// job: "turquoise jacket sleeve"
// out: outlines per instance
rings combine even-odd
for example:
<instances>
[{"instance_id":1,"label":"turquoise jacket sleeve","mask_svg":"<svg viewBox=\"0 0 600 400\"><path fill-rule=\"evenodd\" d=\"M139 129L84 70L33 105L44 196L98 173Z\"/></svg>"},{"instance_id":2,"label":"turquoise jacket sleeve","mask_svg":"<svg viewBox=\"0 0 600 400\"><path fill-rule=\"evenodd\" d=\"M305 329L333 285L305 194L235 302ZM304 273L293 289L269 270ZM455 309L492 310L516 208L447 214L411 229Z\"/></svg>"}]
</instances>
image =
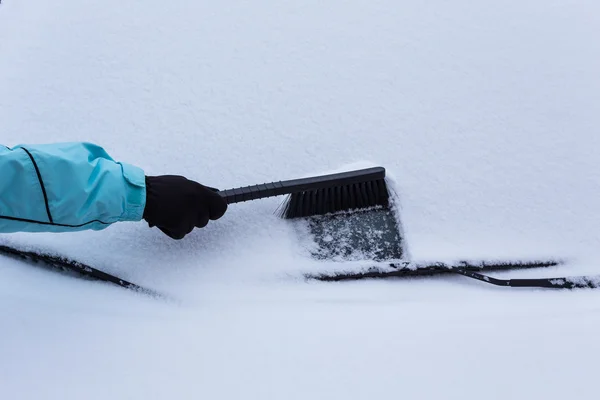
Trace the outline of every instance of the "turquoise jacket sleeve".
<instances>
[{"instance_id":1,"label":"turquoise jacket sleeve","mask_svg":"<svg viewBox=\"0 0 600 400\"><path fill-rule=\"evenodd\" d=\"M116 222L123 221L138 221L142 219L146 199L145 176L144 171L138 167L113 160L102 147L89 143L58 143L54 144L19 145L11 148L0 145L0 232L59 232L76 231L88 229L101 230Z\"/></svg>"}]
</instances>

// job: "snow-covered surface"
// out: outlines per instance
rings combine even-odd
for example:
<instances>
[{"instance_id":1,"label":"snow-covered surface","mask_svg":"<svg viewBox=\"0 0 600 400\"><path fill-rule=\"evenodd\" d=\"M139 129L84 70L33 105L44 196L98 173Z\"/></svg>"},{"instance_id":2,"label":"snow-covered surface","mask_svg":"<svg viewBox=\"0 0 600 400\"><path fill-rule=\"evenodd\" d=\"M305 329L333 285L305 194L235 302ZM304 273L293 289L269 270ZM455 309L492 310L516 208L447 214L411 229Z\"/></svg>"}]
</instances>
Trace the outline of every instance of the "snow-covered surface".
<instances>
[{"instance_id":1,"label":"snow-covered surface","mask_svg":"<svg viewBox=\"0 0 600 400\"><path fill-rule=\"evenodd\" d=\"M600 147L600 6L596 1L528 0L494 2L365 0L299 1L79 1L5 0L0 6L0 144L79 140L100 143L116 158L143 167L149 174L178 173L220 189L343 169L350 165L384 165L395 181L406 238L413 259L563 257L571 260L566 266L497 276L556 276L600 273L600 171L597 154ZM177 297L175 302L158 301L111 286L74 279L8 259L0 259L0 399L361 399L598 398L594 385L600 351L600 291L553 291L497 288L456 276L399 281L328 284L302 281L299 272L320 267L307 254L292 225L274 216L279 198L231 206L225 217L181 241L172 241L142 222L118 224L98 233L0 235L0 242L60 253Z\"/></svg>"}]
</instances>

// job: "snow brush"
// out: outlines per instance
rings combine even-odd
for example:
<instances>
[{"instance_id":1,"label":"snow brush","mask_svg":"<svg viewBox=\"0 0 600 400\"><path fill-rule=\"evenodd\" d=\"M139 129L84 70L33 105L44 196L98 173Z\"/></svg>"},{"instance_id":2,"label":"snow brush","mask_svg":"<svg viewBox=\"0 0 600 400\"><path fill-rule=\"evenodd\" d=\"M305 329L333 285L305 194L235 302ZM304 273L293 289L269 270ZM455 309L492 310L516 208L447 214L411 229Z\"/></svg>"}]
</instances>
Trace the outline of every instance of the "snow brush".
<instances>
[{"instance_id":1,"label":"snow brush","mask_svg":"<svg viewBox=\"0 0 600 400\"><path fill-rule=\"evenodd\" d=\"M237 188L220 191L219 194L230 204L283 195L289 195L280 208L279 216L286 219L307 217L343 211L362 209L378 206L389 207L389 194L385 178L385 169L381 167L372 167L372 168L306 178L275 182Z\"/></svg>"}]
</instances>

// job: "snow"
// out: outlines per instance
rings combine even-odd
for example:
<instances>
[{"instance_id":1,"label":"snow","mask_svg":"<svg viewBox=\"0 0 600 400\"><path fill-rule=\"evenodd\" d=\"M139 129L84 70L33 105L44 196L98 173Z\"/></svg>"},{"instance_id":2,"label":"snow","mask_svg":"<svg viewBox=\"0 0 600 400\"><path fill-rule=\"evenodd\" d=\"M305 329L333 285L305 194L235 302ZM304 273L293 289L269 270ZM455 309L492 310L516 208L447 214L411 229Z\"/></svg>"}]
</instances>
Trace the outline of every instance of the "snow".
<instances>
[{"instance_id":1,"label":"snow","mask_svg":"<svg viewBox=\"0 0 600 400\"><path fill-rule=\"evenodd\" d=\"M520 277L598 274L600 270L600 174L597 162L600 91L600 5L590 0L529 0L496 2L446 1L339 0L207 2L136 0L126 2L7 0L0 5L0 143L7 145L72 140L91 141L103 145L113 157L142 167L149 174L177 173L221 189L330 172L354 165L383 165L394 180L409 251L414 260L556 257L569 259L567 266L494 275ZM3 258L0 262L0 397L15 399L70 399L273 398L300 399L429 398L462 399L597 398L593 386L600 341L599 292L590 290L561 291L497 288L459 276L348 283L318 283L302 280L301 271L332 267L311 259L292 225L274 216L280 198L231 206L224 218L176 242L142 222L117 224L102 232L0 235L0 242L59 253L176 297L175 302L159 301L103 284L79 280Z\"/></svg>"}]
</instances>

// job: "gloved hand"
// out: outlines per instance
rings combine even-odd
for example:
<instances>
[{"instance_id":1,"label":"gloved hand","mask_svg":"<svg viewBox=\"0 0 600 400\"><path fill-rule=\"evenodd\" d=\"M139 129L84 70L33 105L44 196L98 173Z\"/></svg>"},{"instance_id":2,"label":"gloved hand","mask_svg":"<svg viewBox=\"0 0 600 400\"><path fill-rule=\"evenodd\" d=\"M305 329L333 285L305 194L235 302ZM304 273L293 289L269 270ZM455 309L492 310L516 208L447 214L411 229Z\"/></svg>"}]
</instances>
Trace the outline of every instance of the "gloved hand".
<instances>
[{"instance_id":1,"label":"gloved hand","mask_svg":"<svg viewBox=\"0 0 600 400\"><path fill-rule=\"evenodd\" d=\"M217 193L217 189L205 186L181 176L168 175L160 176L146 176L146 203L143 217L148 223L150 227L156 226L164 233L174 239L181 239L196 227L202 228L206 226L210 220L216 220L223 216L227 209L227 202Z\"/></svg>"}]
</instances>

